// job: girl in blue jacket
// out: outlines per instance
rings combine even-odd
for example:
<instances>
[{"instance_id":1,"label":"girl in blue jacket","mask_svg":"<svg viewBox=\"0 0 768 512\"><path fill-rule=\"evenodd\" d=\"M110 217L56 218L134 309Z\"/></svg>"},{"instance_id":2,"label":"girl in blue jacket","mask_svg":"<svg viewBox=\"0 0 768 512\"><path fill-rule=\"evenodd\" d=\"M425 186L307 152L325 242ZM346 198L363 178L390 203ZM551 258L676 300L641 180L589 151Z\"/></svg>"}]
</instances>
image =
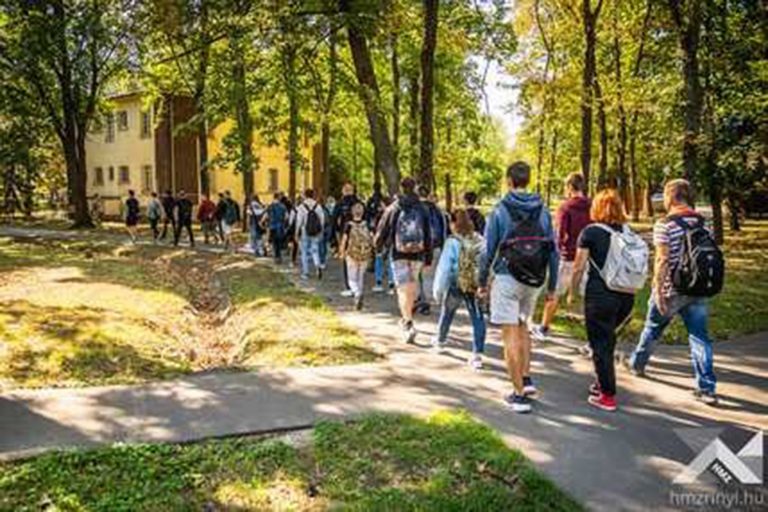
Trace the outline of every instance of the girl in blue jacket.
<instances>
[{"instance_id":1,"label":"girl in blue jacket","mask_svg":"<svg viewBox=\"0 0 768 512\"><path fill-rule=\"evenodd\" d=\"M458 307L463 303L467 309L473 326L473 337L472 354L467 363L475 370L483 369L482 355L484 351L486 332L486 324L476 296L478 285L478 272L484 249L484 239L475 231L473 223L467 211L462 208L454 211L451 217L452 231L453 235L447 238L442 250L435 274L433 285L433 294L435 301L442 307L438 323L438 333L432 344L436 351L441 352L446 345L449 330Z\"/></svg>"}]
</instances>

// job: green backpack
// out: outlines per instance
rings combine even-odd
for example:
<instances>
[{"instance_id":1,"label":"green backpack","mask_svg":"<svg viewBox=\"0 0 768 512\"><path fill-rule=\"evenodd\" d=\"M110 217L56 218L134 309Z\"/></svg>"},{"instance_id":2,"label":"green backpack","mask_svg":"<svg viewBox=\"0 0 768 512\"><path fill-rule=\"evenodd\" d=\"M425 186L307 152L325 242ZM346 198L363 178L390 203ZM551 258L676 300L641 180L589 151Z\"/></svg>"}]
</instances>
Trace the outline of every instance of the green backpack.
<instances>
[{"instance_id":1,"label":"green backpack","mask_svg":"<svg viewBox=\"0 0 768 512\"><path fill-rule=\"evenodd\" d=\"M371 257L373 253L373 240L370 232L364 222L351 222L349 234L347 242L346 255L353 260L360 262L368 261Z\"/></svg>"},{"instance_id":2,"label":"green backpack","mask_svg":"<svg viewBox=\"0 0 768 512\"><path fill-rule=\"evenodd\" d=\"M479 286L478 267L478 261L482 244L478 237L470 238L457 237L453 237L460 243L457 284L460 292L468 294L474 294L477 290Z\"/></svg>"}]
</instances>

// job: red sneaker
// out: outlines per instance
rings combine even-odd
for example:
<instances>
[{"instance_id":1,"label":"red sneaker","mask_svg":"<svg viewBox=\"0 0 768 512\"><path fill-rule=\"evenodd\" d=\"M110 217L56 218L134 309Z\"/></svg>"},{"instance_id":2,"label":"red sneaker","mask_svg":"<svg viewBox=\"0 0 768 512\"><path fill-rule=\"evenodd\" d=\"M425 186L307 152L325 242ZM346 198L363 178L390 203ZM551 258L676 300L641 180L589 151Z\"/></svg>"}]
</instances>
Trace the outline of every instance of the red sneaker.
<instances>
[{"instance_id":1,"label":"red sneaker","mask_svg":"<svg viewBox=\"0 0 768 512\"><path fill-rule=\"evenodd\" d=\"M588 402L592 405L598 408L608 411L613 412L617 410L617 404L615 398L612 396L607 395L601 392L598 396L588 396Z\"/></svg>"}]
</instances>

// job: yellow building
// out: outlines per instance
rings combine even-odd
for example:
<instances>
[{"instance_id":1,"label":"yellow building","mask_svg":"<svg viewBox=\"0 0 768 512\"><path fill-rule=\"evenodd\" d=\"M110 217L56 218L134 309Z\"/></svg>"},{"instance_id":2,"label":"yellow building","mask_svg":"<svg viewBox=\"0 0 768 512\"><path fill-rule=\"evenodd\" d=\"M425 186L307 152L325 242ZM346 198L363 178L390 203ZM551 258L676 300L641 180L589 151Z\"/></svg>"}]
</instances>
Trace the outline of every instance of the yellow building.
<instances>
[{"instance_id":1,"label":"yellow building","mask_svg":"<svg viewBox=\"0 0 768 512\"><path fill-rule=\"evenodd\" d=\"M132 189L144 206L151 192L171 190L174 194L183 189L197 202L200 190L199 156L197 138L188 130L177 130L178 126L188 121L195 114L191 99L184 97L167 97L154 108L145 106L139 93L129 93L111 97L112 110L101 121L94 124L86 139L87 179L88 197L100 196L104 202L106 215L119 215L121 203ZM288 191L289 183L288 154L286 145L274 146L265 145L255 131L253 149L258 165L254 173L254 191L266 201L271 194L277 191ZM306 164L296 176L297 192L321 183L322 159L319 144L313 144L305 135L301 142L301 154ZM220 192L229 190L238 202L244 201L243 177L234 171L234 164L217 166L209 170L210 193L213 198ZM208 144L209 161L216 161L222 152L222 141L232 128L232 121L227 121L209 131Z\"/></svg>"}]
</instances>

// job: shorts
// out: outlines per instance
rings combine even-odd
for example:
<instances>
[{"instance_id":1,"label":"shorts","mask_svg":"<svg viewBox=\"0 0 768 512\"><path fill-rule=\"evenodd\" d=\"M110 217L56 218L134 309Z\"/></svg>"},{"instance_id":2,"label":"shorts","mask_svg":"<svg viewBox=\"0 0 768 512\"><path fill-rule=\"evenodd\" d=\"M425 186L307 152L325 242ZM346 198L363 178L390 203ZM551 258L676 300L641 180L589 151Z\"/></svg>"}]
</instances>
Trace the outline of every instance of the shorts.
<instances>
[{"instance_id":1,"label":"shorts","mask_svg":"<svg viewBox=\"0 0 768 512\"><path fill-rule=\"evenodd\" d=\"M135 227L138 223L138 217L132 216L128 216L126 219L126 226L131 227Z\"/></svg>"},{"instance_id":2,"label":"shorts","mask_svg":"<svg viewBox=\"0 0 768 512\"><path fill-rule=\"evenodd\" d=\"M556 291L556 296L559 298L568 293L571 288L573 275L574 263L573 261L568 261L560 260L558 275L558 281ZM583 297L585 292L588 275L588 268L586 268L582 276L582 280L578 292L579 295Z\"/></svg>"},{"instance_id":3,"label":"shorts","mask_svg":"<svg viewBox=\"0 0 768 512\"><path fill-rule=\"evenodd\" d=\"M423 266L423 262L416 260L394 260L392 263L393 277L396 286L403 286L403 285L416 282L419 274Z\"/></svg>"},{"instance_id":4,"label":"shorts","mask_svg":"<svg viewBox=\"0 0 768 512\"><path fill-rule=\"evenodd\" d=\"M491 323L501 325L516 325L527 323L532 318L538 297L543 287L535 288L523 284L514 279L511 275L501 274L495 276L491 288L490 298L491 318Z\"/></svg>"},{"instance_id":5,"label":"shorts","mask_svg":"<svg viewBox=\"0 0 768 512\"><path fill-rule=\"evenodd\" d=\"M228 223L224 221L221 221L221 228L222 232L225 236L231 234L233 230L233 225Z\"/></svg>"}]
</instances>

